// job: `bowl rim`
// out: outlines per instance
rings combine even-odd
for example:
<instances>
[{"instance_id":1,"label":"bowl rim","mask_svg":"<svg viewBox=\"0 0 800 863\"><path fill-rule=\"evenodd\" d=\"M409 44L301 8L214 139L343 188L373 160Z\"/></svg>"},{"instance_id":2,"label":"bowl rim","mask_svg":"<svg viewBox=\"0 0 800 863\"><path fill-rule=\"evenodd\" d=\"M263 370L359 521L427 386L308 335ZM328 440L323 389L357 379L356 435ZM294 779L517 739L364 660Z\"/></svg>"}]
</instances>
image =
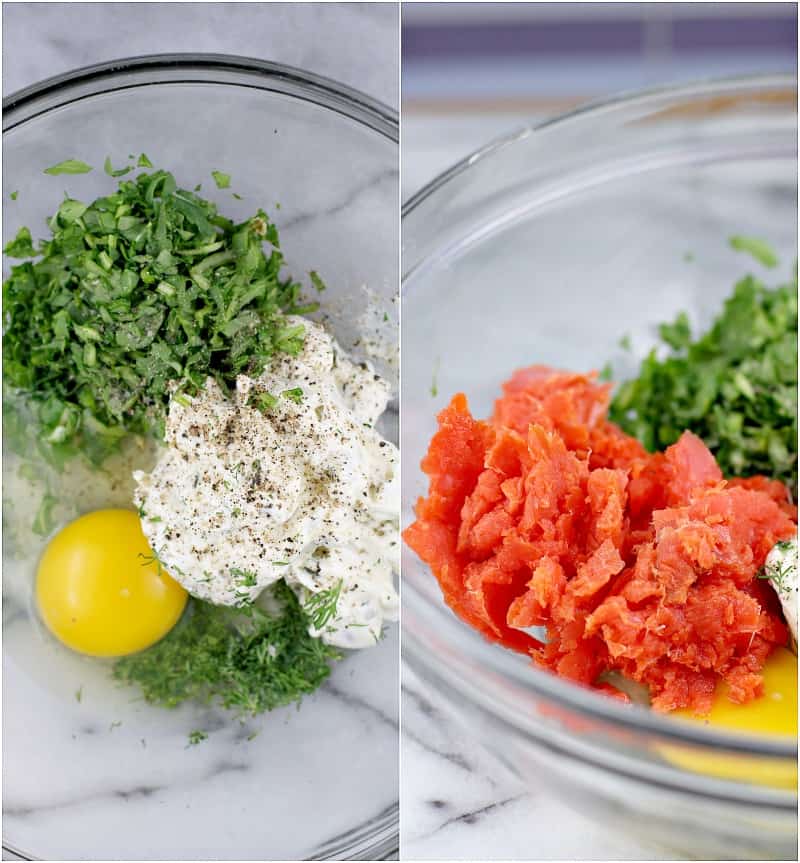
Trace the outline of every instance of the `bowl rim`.
<instances>
[{"instance_id":1,"label":"bowl rim","mask_svg":"<svg viewBox=\"0 0 800 863\"><path fill-rule=\"evenodd\" d=\"M300 99L350 118L399 145L399 114L395 109L357 89L327 77L285 64L229 54L177 52L134 56L77 68L47 78L16 91L2 100L2 135L31 120L58 108L109 92L163 84L190 83L207 83L229 86L250 86ZM310 859L340 859L354 855L354 859L386 859L395 853L399 840L399 802L395 802L373 819L352 828L351 833L333 837L320 847L321 855ZM132 73L142 75L184 71L188 76L181 78L169 77L121 82L123 77ZM3 836L2 848L23 860L37 860L33 854L17 847ZM226 74L248 78L248 82L221 79Z\"/></svg>"},{"instance_id":2,"label":"bowl rim","mask_svg":"<svg viewBox=\"0 0 800 863\"><path fill-rule=\"evenodd\" d=\"M797 77L788 73L778 74L746 75L704 79L684 84L653 87L640 90L627 90L608 97L585 102L572 109L540 122L521 126L512 131L491 140L437 175L405 201L402 205L401 217L405 218L440 188L478 163L491 157L501 150L536 133L597 117L615 110L640 106L645 107L651 102L679 97L700 97L706 95L722 95L743 88L756 92L765 88L797 90Z\"/></svg>"},{"instance_id":3,"label":"bowl rim","mask_svg":"<svg viewBox=\"0 0 800 863\"><path fill-rule=\"evenodd\" d=\"M553 700L592 718L638 732L650 733L667 740L726 750L744 755L797 760L798 742L787 736L775 738L715 729L683 719L670 717L637 705L627 705L570 683L548 672L517 665L509 650L497 651L489 649L496 646L470 636L473 632L464 633L464 624L450 613L449 632L472 661L483 662L495 673L537 694ZM492 140L435 177L404 202L401 209L401 226L424 203L441 189L476 165L495 157L507 148L544 131L558 130L619 111L656 106L662 101L668 103L680 98L694 99L712 96L754 95L772 90L797 92L797 76L787 73L710 78L678 85L670 85L623 92L607 98L592 101L540 123L525 125ZM429 665L429 651L404 625L403 662L410 658L412 667ZM418 266L416 261L409 271L404 262L401 277L401 303L405 283ZM470 686L469 680L456 680L455 685L465 696ZM440 668L420 675L427 680L429 672L438 677L444 673ZM424 606L428 601L420 596L413 600ZM410 594L418 592L404 580ZM442 602L442 612L449 612Z\"/></svg>"},{"instance_id":4,"label":"bowl rim","mask_svg":"<svg viewBox=\"0 0 800 863\"><path fill-rule=\"evenodd\" d=\"M4 134L18 125L53 109L57 105L48 105L38 108L38 102L49 97L67 96L71 89L92 86L95 90L58 102L59 106L108 92L163 83L213 83L236 86L236 81L213 80L212 73L248 75L253 79L252 87L286 93L289 86L298 89L304 99L355 119L399 144L399 114L395 109L359 90L329 78L290 65L235 55L211 53L176 52L133 56L85 66L55 75L18 90L2 100ZM135 81L123 84L119 79L130 73L146 74L182 71L206 76L196 78Z\"/></svg>"}]
</instances>

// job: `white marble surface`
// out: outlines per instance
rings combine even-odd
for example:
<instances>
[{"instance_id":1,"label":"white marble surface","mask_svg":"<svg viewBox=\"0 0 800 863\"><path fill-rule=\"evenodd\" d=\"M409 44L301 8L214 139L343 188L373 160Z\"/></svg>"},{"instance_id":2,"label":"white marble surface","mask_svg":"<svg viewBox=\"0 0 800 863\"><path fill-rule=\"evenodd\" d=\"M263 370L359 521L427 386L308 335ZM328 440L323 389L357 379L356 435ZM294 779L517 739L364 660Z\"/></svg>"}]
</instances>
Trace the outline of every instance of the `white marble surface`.
<instances>
[{"instance_id":1,"label":"white marble surface","mask_svg":"<svg viewBox=\"0 0 800 863\"><path fill-rule=\"evenodd\" d=\"M36 632L29 609L35 550L14 567L4 565L4 589L19 601L4 601L4 770L4 840L29 856L42 859L278 859L333 854L341 836L369 820L393 819L398 794L398 627L380 645L339 662L330 681L297 711L292 707L241 725L220 711L188 706L172 713L145 706L111 684L105 668L60 649ZM316 114L286 109L278 100L248 91L214 103L215 119L227 111L226 123L210 122L200 109L209 99L187 88L169 101L129 91L109 107L86 105L82 117L4 148L4 168L21 190L14 209L4 206L4 234L25 222L37 226L66 187L79 198L96 195L109 179L99 171L50 184L40 168L65 157L58 148L80 148L81 157L99 166L106 153L146 152L189 184L207 178L209 169L232 164L233 184L245 200L209 190L227 213L249 215L258 203L273 207L289 269L303 279L316 268L328 284L324 304L360 309L364 283L388 300L395 294L398 235L397 150L387 138L361 131L335 114L322 124ZM391 105L397 105L397 16L394 7L351 5L184 4L17 4L4 7L4 89L8 93L50 75L90 63L147 52L196 50L251 55L304 67L360 88ZM187 734L196 727L208 731L208 740L188 747ZM231 115L250 135L217 134L216 129L230 129ZM82 494L77 507L97 507Z\"/></svg>"},{"instance_id":2,"label":"white marble surface","mask_svg":"<svg viewBox=\"0 0 800 863\"><path fill-rule=\"evenodd\" d=\"M403 666L401 770L401 844L403 860L655 860L676 859L673 852L666 853L604 828L584 813L578 813L548 791L546 780L534 793L454 721L436 697L407 666Z\"/></svg>"},{"instance_id":3,"label":"white marble surface","mask_svg":"<svg viewBox=\"0 0 800 863\"><path fill-rule=\"evenodd\" d=\"M29 3L3 4L3 90L4 96L43 79L81 66L130 56L170 52L201 52L234 54L293 65L355 87L397 110L399 98L399 61L398 8L392 3Z\"/></svg>"}]
</instances>

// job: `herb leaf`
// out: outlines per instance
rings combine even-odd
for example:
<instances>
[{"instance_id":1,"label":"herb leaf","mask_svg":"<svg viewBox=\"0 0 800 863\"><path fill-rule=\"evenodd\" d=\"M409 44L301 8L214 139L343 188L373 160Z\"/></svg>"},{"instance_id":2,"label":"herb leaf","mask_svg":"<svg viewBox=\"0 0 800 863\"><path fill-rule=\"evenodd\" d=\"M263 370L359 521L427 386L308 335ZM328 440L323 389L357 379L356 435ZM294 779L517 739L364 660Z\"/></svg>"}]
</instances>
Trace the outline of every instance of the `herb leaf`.
<instances>
[{"instance_id":1,"label":"herb leaf","mask_svg":"<svg viewBox=\"0 0 800 863\"><path fill-rule=\"evenodd\" d=\"M320 293L326 290L326 285L322 279L316 271L313 270L309 272L309 276L313 286Z\"/></svg>"},{"instance_id":2,"label":"herb leaf","mask_svg":"<svg viewBox=\"0 0 800 863\"><path fill-rule=\"evenodd\" d=\"M748 253L756 260L769 269L777 266L779 262L778 258L773 249L765 242L757 238L738 235L730 238L730 245L734 250L741 251Z\"/></svg>"},{"instance_id":3,"label":"herb leaf","mask_svg":"<svg viewBox=\"0 0 800 863\"><path fill-rule=\"evenodd\" d=\"M111 159L110 157L106 157L104 164L104 172L111 177L119 177L127 174L134 169L132 166L128 166L118 169L113 169Z\"/></svg>"},{"instance_id":4,"label":"herb leaf","mask_svg":"<svg viewBox=\"0 0 800 863\"><path fill-rule=\"evenodd\" d=\"M49 175L80 174L88 173L93 170L91 166L82 161L74 159L67 159L44 170L44 173Z\"/></svg>"},{"instance_id":5,"label":"herb leaf","mask_svg":"<svg viewBox=\"0 0 800 863\"><path fill-rule=\"evenodd\" d=\"M9 242L4 249L4 254L9 257L18 258L31 258L36 256L36 252L33 245L30 231L26 226L19 229L14 240Z\"/></svg>"},{"instance_id":6,"label":"herb leaf","mask_svg":"<svg viewBox=\"0 0 800 863\"><path fill-rule=\"evenodd\" d=\"M226 189L230 187L231 175L229 174L214 170L211 173L216 185L218 189Z\"/></svg>"}]
</instances>

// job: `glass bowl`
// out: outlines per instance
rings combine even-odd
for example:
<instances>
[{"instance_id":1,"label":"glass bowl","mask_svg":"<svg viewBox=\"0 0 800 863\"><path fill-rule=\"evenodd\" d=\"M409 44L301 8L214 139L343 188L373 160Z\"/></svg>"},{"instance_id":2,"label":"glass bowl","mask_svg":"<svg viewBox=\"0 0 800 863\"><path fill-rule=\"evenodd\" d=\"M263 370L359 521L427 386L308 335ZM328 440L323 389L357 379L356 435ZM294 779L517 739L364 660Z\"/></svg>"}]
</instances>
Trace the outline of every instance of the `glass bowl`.
<instances>
[{"instance_id":1,"label":"glass bowl","mask_svg":"<svg viewBox=\"0 0 800 863\"><path fill-rule=\"evenodd\" d=\"M44 539L30 534L26 512L42 490L16 476L12 458L4 460L5 514L3 631L4 841L21 856L45 859L376 859L396 850L398 815L398 627L392 626L378 647L351 654L336 666L329 681L299 708L288 707L242 724L227 713L194 705L167 712L138 701L134 690L116 688L102 663L73 655L42 633L31 603L33 573ZM277 222L288 270L310 288L309 270L316 270L327 284L322 310L340 342L360 355L376 340L375 320L382 322L380 370L397 382L398 120L391 110L339 84L290 68L243 58L181 55L136 58L70 73L11 96L4 110L3 168L6 191L20 194L4 203L4 243L24 224L38 237L65 190L86 201L115 187L101 169L107 155L117 168L131 154L146 153L154 165L172 170L181 186L203 185L203 194L217 201L223 214L242 220L262 206ZM98 506L129 502L124 490L89 479L84 492L59 501L60 523ZM89 175L50 177L42 169L67 158L79 158L96 167ZM212 169L232 174L231 189L215 189ZM384 433L397 440L396 401L386 419ZM194 728L208 731L208 740L188 747L188 735Z\"/></svg>"},{"instance_id":2,"label":"glass bowl","mask_svg":"<svg viewBox=\"0 0 800 863\"><path fill-rule=\"evenodd\" d=\"M590 107L534 129L526 128L477 152L423 189L403 208L402 383L403 521L411 522L413 501L428 489L418 464L436 427L435 416L455 392L464 391L476 416L488 416L500 385L514 369L536 363L577 370L599 369L612 360L616 378L632 374L656 338L656 325L687 309L694 328L708 324L737 279L751 268L774 284L790 274L797 252L797 97L795 80L777 77L712 82L630 96ZM410 550L403 549L403 660L439 695L452 715L540 794L543 783L585 813L671 851L696 858L797 859L796 740L723 732L630 706L574 686L532 666L526 659L485 641L447 610L435 580ZM764 237L781 253L781 269L768 273L727 246L734 233ZM629 355L617 345L626 332L632 345ZM531 857L536 858L536 837L531 835ZM766 785L748 780L766 775Z\"/></svg>"}]
</instances>

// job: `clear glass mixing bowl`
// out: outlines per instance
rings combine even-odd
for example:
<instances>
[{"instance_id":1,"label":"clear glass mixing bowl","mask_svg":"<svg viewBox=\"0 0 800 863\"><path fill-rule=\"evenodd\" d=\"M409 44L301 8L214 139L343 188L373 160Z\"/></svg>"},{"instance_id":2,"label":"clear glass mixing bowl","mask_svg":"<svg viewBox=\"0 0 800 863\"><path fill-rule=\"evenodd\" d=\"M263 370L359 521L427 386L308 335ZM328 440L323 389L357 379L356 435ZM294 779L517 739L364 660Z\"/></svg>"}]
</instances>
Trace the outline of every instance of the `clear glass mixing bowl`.
<instances>
[{"instance_id":1,"label":"clear glass mixing bowl","mask_svg":"<svg viewBox=\"0 0 800 863\"><path fill-rule=\"evenodd\" d=\"M693 326L707 325L742 273L753 268L770 280L788 276L797 254L797 96L794 78L729 80L635 95L594 106L491 144L434 181L403 207L402 428L404 523L411 521L413 502L427 487L418 465L435 427L435 415L455 392L465 391L476 416L487 416L501 384L515 368L540 363L579 370L600 369L611 359L617 376L632 374L656 338L656 325L687 309ZM535 669L522 657L487 643L446 609L435 581L412 552L403 550L403 657L469 731L538 791L545 785L583 811L664 847L696 858L797 859L797 794L775 782L796 770L797 740L725 733L617 703ZM731 251L727 241L735 233L767 238L781 254L781 270L766 275L754 262ZM715 766L710 773L680 767L687 761ZM627 332L633 347L629 356L617 344ZM719 778L720 760L738 779ZM531 857L536 858L536 836L531 836ZM750 781L759 773L768 784Z\"/></svg>"},{"instance_id":2,"label":"clear glass mixing bowl","mask_svg":"<svg viewBox=\"0 0 800 863\"><path fill-rule=\"evenodd\" d=\"M378 647L351 654L336 666L327 685L302 703L242 724L223 712L190 705L171 712L146 706L133 690L116 688L103 664L70 653L40 631L31 602L34 569L44 540L29 534L4 543L3 668L3 771L4 841L23 856L46 859L271 859L379 858L396 850L398 811L398 628L393 626ZM364 354L364 329L373 343L378 320L386 361L378 360L381 371L396 382L397 274L399 221L397 116L360 93L294 69L234 57L163 56L122 61L69 74L14 95L6 102L3 121L4 243L24 224L38 237L65 191L88 200L115 187L101 168L107 155L118 168L130 154L145 152L156 166L173 170L179 184L191 188L198 182L226 215L244 219L262 205L278 223L288 270L310 287L308 272L316 269L328 286L319 299L341 344ZM26 525L24 510L42 489L20 481L11 459L4 460L5 527ZM61 501L62 522L82 511L127 500L124 492L98 482ZM72 156L96 166L89 175L50 177L42 169ZM216 169L232 174L231 190L216 190L210 172ZM195 728L210 732L207 741L187 748L187 735ZM397 440L396 402L384 430Z\"/></svg>"}]
</instances>

